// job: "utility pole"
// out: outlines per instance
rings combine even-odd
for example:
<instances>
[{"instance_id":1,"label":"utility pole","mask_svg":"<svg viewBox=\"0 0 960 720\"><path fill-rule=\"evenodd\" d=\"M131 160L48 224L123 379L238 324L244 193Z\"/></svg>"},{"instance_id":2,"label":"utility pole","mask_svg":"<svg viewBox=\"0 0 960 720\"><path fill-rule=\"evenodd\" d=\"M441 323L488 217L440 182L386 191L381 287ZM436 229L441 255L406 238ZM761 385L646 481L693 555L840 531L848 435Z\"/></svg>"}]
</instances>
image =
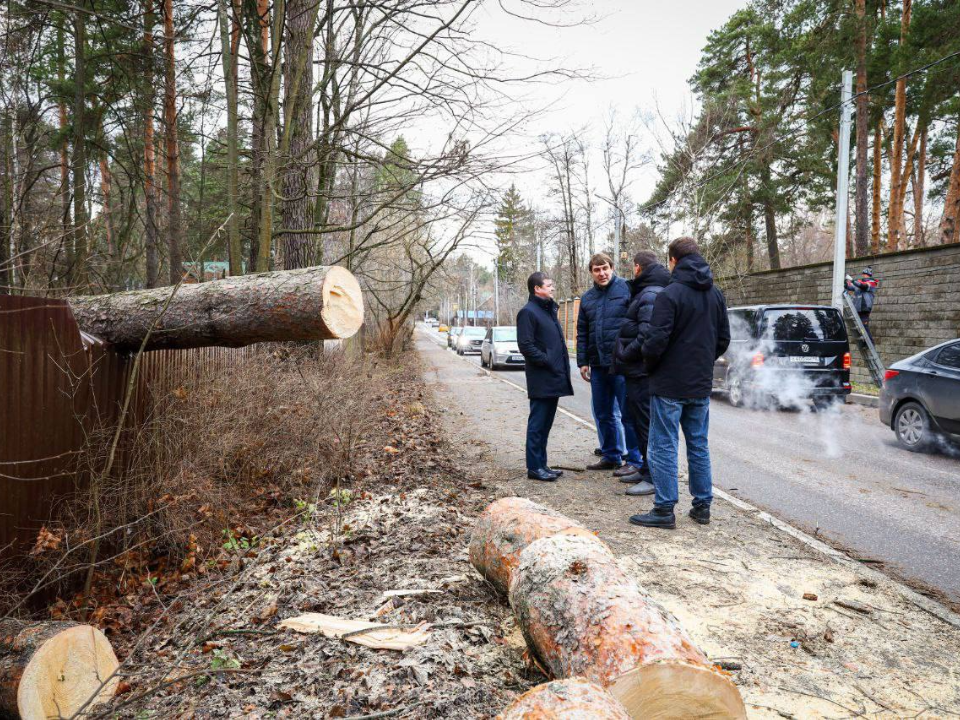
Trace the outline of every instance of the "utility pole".
<instances>
[{"instance_id":1,"label":"utility pole","mask_svg":"<svg viewBox=\"0 0 960 720\"><path fill-rule=\"evenodd\" d=\"M846 250L846 242L848 203L850 138L852 108L852 94L853 72L845 69L842 74L841 93L841 119L839 137L839 149L836 203L835 238L832 292L831 304L843 313L842 296L844 285Z\"/></svg>"},{"instance_id":2,"label":"utility pole","mask_svg":"<svg viewBox=\"0 0 960 720\"><path fill-rule=\"evenodd\" d=\"M496 326L499 324L499 256L495 259L494 272L494 284L495 288L494 297L494 312L493 325Z\"/></svg>"}]
</instances>

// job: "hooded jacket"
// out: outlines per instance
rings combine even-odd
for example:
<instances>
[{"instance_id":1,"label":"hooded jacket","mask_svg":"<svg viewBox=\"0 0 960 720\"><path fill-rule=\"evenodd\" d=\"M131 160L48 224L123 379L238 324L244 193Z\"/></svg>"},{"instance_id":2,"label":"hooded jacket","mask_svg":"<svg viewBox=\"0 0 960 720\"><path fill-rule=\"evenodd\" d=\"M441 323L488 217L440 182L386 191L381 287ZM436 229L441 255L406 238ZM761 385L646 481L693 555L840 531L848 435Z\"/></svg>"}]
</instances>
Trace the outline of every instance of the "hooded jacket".
<instances>
[{"instance_id":1,"label":"hooded jacket","mask_svg":"<svg viewBox=\"0 0 960 720\"><path fill-rule=\"evenodd\" d=\"M642 345L646 338L653 309L657 295L670 283L671 277L670 272L662 265L655 263L644 269L642 273L629 283L632 295L625 318L615 345L612 372L631 378L644 378L647 373L642 354Z\"/></svg>"},{"instance_id":2,"label":"hooded jacket","mask_svg":"<svg viewBox=\"0 0 960 720\"><path fill-rule=\"evenodd\" d=\"M706 261L699 255L688 255L678 261L671 275L671 282L656 298L646 338L642 346L642 352L648 373L651 394L672 398L707 398L711 394L714 363L726 350L731 339L725 300L720 290L714 286L712 273Z\"/></svg>"},{"instance_id":3,"label":"hooded jacket","mask_svg":"<svg viewBox=\"0 0 960 720\"><path fill-rule=\"evenodd\" d=\"M610 367L613 359L613 349L631 298L630 289L626 281L615 275L605 287L595 285L581 297L577 322L577 367L590 366Z\"/></svg>"},{"instance_id":4,"label":"hooded jacket","mask_svg":"<svg viewBox=\"0 0 960 720\"><path fill-rule=\"evenodd\" d=\"M878 287L878 282L871 276L864 276L852 282L859 292L859 303L856 308L858 312L868 314L872 311L875 300L875 294Z\"/></svg>"},{"instance_id":5,"label":"hooded jacket","mask_svg":"<svg viewBox=\"0 0 960 720\"><path fill-rule=\"evenodd\" d=\"M558 306L552 299L530 296L528 303L517 314L517 335L518 347L525 360L525 369L528 397L532 399L545 399L573 395L569 358L565 339L557 317Z\"/></svg>"}]
</instances>

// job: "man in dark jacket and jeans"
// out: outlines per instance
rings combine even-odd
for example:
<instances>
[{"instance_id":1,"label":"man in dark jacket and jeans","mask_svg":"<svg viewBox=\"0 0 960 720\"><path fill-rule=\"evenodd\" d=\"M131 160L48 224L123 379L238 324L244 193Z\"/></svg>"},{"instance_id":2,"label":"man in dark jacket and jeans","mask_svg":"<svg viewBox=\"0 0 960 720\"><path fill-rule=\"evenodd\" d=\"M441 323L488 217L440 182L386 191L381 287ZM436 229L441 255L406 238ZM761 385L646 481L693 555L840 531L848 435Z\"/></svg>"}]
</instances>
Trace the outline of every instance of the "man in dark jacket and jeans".
<instances>
[{"instance_id":1,"label":"man in dark jacket and jeans","mask_svg":"<svg viewBox=\"0 0 960 720\"><path fill-rule=\"evenodd\" d=\"M611 259L607 254L599 253L590 258L589 267L595 285L581 297L577 322L577 362L582 378L591 385L593 411L601 441L601 459L586 468L592 470L620 469L624 455L632 466L639 467L641 462L636 436L630 424L622 424L622 412L625 404L626 388L624 377L610 373L613 356L613 348L626 314L630 299L629 285L614 273ZM619 407L621 418L616 417Z\"/></svg>"},{"instance_id":2,"label":"man in dark jacket and jeans","mask_svg":"<svg viewBox=\"0 0 960 720\"><path fill-rule=\"evenodd\" d=\"M689 489L694 501L689 517L701 524L709 524L712 498L712 477L708 443L709 409L714 363L726 350L731 339L725 300L719 289L714 286L712 273L693 238L683 237L672 242L668 248L672 281L656 298L648 332L641 350L650 375L651 419L649 446L651 471L655 488L654 505L649 513L631 516L630 522L641 526L673 529L676 525L674 507L678 500L678 452L679 428L683 430L687 448Z\"/></svg>"},{"instance_id":3,"label":"man in dark jacket and jeans","mask_svg":"<svg viewBox=\"0 0 960 720\"><path fill-rule=\"evenodd\" d=\"M547 444L560 397L573 395L568 352L562 330L557 317L558 305L553 301L554 282L542 272L534 272L528 279L529 302L517 314L517 335L518 347L525 360L525 371L530 410L528 420L526 442L526 462L528 478L543 481L554 481L562 475L562 471L550 469L547 462Z\"/></svg>"},{"instance_id":4,"label":"man in dark jacket and jeans","mask_svg":"<svg viewBox=\"0 0 960 720\"><path fill-rule=\"evenodd\" d=\"M649 466L648 443L650 412L650 402L648 376L641 349L647 336L656 296L670 283L670 272L658 262L656 254L648 249L637 253L634 258L634 279L630 282L632 297L614 349L613 372L624 376L626 383L626 406L624 410L624 422L632 426L638 441L638 446L643 458L643 464L636 472L620 477L620 481L631 484L625 494L633 496L648 495L654 492Z\"/></svg>"}]
</instances>

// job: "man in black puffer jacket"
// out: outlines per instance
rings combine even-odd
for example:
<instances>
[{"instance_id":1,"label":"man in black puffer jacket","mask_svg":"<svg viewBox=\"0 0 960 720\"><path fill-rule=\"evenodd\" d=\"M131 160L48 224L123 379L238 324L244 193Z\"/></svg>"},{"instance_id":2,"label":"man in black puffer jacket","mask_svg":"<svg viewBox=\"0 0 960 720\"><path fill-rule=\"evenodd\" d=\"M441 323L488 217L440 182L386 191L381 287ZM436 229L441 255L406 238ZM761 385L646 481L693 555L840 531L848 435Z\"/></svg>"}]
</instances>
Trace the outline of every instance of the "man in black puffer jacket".
<instances>
[{"instance_id":1,"label":"man in black puffer jacket","mask_svg":"<svg viewBox=\"0 0 960 720\"><path fill-rule=\"evenodd\" d=\"M674 507L678 500L678 457L679 429L683 430L687 448L689 490L694 499L690 517L699 524L709 524L712 495L712 477L708 442L709 408L714 363L726 350L730 342L730 331L725 300L719 289L714 286L712 273L693 238L683 237L672 242L669 247L671 282L656 298L648 332L642 347L646 367L650 374L650 467L655 488L654 505L650 513L632 516L629 522L642 526L672 529L676 526Z\"/></svg>"},{"instance_id":2,"label":"man in black puffer jacket","mask_svg":"<svg viewBox=\"0 0 960 720\"><path fill-rule=\"evenodd\" d=\"M626 380L626 397L624 422L631 424L637 437L639 450L643 457L643 465L634 472L620 477L620 481L632 484L625 493L632 496L648 495L654 492L649 466L649 459L647 450L650 418L650 402L648 376L641 349L647 335L656 297L670 283L670 272L658 262L656 254L648 249L637 253L634 258L634 279L630 282L632 297L614 349L612 372L624 376Z\"/></svg>"},{"instance_id":3,"label":"man in black puffer jacket","mask_svg":"<svg viewBox=\"0 0 960 720\"><path fill-rule=\"evenodd\" d=\"M640 466L641 460L632 426L622 424L622 411L625 405L626 387L624 378L610 373L614 347L630 301L630 291L626 282L615 274L611 258L603 253L596 253L588 262L594 285L581 297L577 321L577 364L583 380L591 384L592 407L600 438L602 458L586 468L592 470L617 470L623 465L623 455L632 466Z\"/></svg>"}]
</instances>

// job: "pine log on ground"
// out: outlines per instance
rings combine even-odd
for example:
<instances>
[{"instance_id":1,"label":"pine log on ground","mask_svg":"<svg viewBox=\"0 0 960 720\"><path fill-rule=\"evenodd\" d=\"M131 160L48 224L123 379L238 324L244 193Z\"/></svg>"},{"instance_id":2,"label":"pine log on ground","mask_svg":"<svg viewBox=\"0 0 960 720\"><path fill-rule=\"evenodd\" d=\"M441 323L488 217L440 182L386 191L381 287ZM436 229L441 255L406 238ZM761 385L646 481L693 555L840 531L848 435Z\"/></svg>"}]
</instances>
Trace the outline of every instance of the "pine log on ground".
<instances>
[{"instance_id":1,"label":"pine log on ground","mask_svg":"<svg viewBox=\"0 0 960 720\"><path fill-rule=\"evenodd\" d=\"M498 716L496 720L629 720L629 716L620 702L602 687L581 678L562 679L539 685L519 697Z\"/></svg>"},{"instance_id":2,"label":"pine log on ground","mask_svg":"<svg viewBox=\"0 0 960 720\"><path fill-rule=\"evenodd\" d=\"M488 506L477 522L472 533L470 545L470 560L475 568L502 593L507 594L512 575L519 562L521 552L531 543L539 539L559 534L582 536L601 543L594 533L570 518L554 510L524 498L506 496Z\"/></svg>"},{"instance_id":3,"label":"pine log on ground","mask_svg":"<svg viewBox=\"0 0 960 720\"><path fill-rule=\"evenodd\" d=\"M0 620L0 717L10 716L31 720L40 720L53 717L71 717L83 708L89 709L112 698L119 679L113 676L119 664L110 643L99 629L71 622L49 622L27 623L11 619Z\"/></svg>"},{"instance_id":4,"label":"pine log on ground","mask_svg":"<svg viewBox=\"0 0 960 720\"><path fill-rule=\"evenodd\" d=\"M532 542L521 554L519 564L513 576L509 597L527 642L554 677L565 678L580 676L604 686L621 702L632 718L656 719L705 718L745 718L745 708L737 687L697 648L675 618L648 596L620 569L612 552L597 540L568 535L557 535Z\"/></svg>"},{"instance_id":5,"label":"pine log on ground","mask_svg":"<svg viewBox=\"0 0 960 720\"><path fill-rule=\"evenodd\" d=\"M149 332L146 349L187 348L210 346L239 347L266 341L302 341L346 338L355 334L363 322L363 303L361 289L353 274L341 267L329 266L231 277L216 281L181 285L164 313L164 307L174 288L170 287L122 292L108 295L75 297L68 300L80 329L125 350L137 350Z\"/></svg>"}]
</instances>

